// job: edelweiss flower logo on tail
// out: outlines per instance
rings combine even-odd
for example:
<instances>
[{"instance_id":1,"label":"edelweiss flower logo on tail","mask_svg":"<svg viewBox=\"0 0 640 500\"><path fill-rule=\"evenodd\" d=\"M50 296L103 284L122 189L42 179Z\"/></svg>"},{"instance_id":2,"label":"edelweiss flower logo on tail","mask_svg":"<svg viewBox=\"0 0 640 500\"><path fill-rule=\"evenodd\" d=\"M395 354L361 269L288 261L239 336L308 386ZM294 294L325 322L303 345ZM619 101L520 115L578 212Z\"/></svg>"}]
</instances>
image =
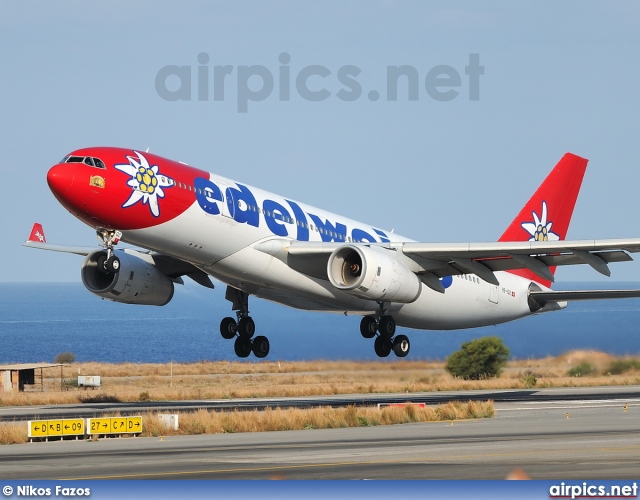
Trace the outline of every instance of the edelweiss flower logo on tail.
<instances>
[{"instance_id":1,"label":"edelweiss flower logo on tail","mask_svg":"<svg viewBox=\"0 0 640 500\"><path fill-rule=\"evenodd\" d=\"M134 190L129 198L122 206L123 209L131 206L142 200L142 204L148 204L153 216L157 218L160 214L158 202L158 198L163 198L165 195L163 188L171 187L175 184L172 178L160 174L158 165L150 166L147 159L139 152L134 151L138 159L128 155L129 164L125 164L115 165L115 168L131 176L131 179L126 183Z\"/></svg>"},{"instance_id":2,"label":"edelweiss flower logo on tail","mask_svg":"<svg viewBox=\"0 0 640 500\"><path fill-rule=\"evenodd\" d=\"M546 202L542 201L542 207L541 218L534 212L532 212L532 216L535 222L527 222L521 224L522 228L526 230L531 236L530 241L549 241L560 240L559 236L551 231L553 223L551 222L547 222L547 217L548 215Z\"/></svg>"}]
</instances>

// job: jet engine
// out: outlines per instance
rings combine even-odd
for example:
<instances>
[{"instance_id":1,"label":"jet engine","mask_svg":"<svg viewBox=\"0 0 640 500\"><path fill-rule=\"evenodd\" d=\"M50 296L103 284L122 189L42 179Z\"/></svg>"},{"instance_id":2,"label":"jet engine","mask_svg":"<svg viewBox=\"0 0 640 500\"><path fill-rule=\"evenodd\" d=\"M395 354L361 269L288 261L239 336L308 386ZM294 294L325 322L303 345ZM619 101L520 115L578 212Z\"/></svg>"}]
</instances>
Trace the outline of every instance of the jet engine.
<instances>
[{"instance_id":1,"label":"jet engine","mask_svg":"<svg viewBox=\"0 0 640 500\"><path fill-rule=\"evenodd\" d=\"M351 295L368 300L410 303L417 299L421 290L421 282L415 274L397 260L391 250L369 246L344 245L334 250L328 260L327 271L329 279L333 286Z\"/></svg>"},{"instance_id":2,"label":"jet engine","mask_svg":"<svg viewBox=\"0 0 640 500\"><path fill-rule=\"evenodd\" d=\"M173 296L175 284L155 267L151 256L133 251L118 251L117 256L120 262L120 266L118 272L109 272L105 269L104 262L108 253L102 249L88 255L82 264L81 273L82 282L89 291L105 299L122 303L161 306L167 304Z\"/></svg>"}]
</instances>

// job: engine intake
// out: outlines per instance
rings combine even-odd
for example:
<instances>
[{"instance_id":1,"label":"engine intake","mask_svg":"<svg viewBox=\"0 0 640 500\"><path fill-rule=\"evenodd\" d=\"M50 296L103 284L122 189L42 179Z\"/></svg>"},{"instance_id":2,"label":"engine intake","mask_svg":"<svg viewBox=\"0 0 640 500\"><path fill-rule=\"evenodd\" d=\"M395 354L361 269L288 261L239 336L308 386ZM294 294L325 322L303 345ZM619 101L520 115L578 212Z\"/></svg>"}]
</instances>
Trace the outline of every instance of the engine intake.
<instances>
[{"instance_id":1,"label":"engine intake","mask_svg":"<svg viewBox=\"0 0 640 500\"><path fill-rule=\"evenodd\" d=\"M351 295L370 300L409 303L415 301L421 292L421 283L417 276L395 258L394 251L381 248L365 246L345 245L334 250L328 260L327 271L329 279L333 286Z\"/></svg>"},{"instance_id":2,"label":"engine intake","mask_svg":"<svg viewBox=\"0 0 640 500\"><path fill-rule=\"evenodd\" d=\"M96 295L106 299L121 303L163 306L172 299L174 291L174 283L154 266L152 257L133 251L118 251L116 255L120 261L120 270L115 273L107 273L98 266L99 259L106 257L107 251L99 250L88 255L82 264L81 273L82 282L87 289Z\"/></svg>"}]
</instances>

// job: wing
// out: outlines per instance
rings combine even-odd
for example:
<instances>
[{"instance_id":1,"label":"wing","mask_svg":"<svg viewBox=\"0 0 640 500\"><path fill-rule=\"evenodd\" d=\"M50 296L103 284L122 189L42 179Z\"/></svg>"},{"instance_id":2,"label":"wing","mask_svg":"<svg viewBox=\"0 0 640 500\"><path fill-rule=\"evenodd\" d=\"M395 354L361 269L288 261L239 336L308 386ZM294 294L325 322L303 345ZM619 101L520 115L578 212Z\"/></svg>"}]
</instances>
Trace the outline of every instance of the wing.
<instances>
[{"instance_id":1,"label":"wing","mask_svg":"<svg viewBox=\"0 0 640 500\"><path fill-rule=\"evenodd\" d=\"M633 260L629 254L640 252L640 239L606 239L602 240L583 240L471 243L421 243L415 242L372 244L350 244L385 248L394 253L394 257L409 269L418 275L425 284L436 291L445 292L439 279L448 276L473 273L490 284L499 285L495 272L528 269L545 280L554 281L551 268L558 266L587 264L600 273L610 276L609 263ZM257 244L255 248L281 259L294 269L305 274L327 280L327 265L331 252L347 244L339 243L318 243L273 239Z\"/></svg>"},{"instance_id":2,"label":"wing","mask_svg":"<svg viewBox=\"0 0 640 500\"><path fill-rule=\"evenodd\" d=\"M587 264L603 275L610 276L609 263L633 260L629 254L640 252L640 239L608 239L606 240L574 240L552 241L440 244L405 243L402 247L403 254L418 264L422 269L422 273L431 275L437 278L458 274L472 273L492 284L499 285L494 271L508 271L522 269L527 269L544 279L554 282L554 278L551 268L557 266Z\"/></svg>"},{"instance_id":3,"label":"wing","mask_svg":"<svg viewBox=\"0 0 640 500\"><path fill-rule=\"evenodd\" d=\"M215 288L207 273L199 269L192 264L161 253L127 249L117 251L125 251L129 253L146 254L152 258L154 266L173 281L182 284L181 276L187 276L202 286L209 288ZM28 240L23 243L23 246L37 249L76 254L77 255L86 256L97 251L103 250L102 248L59 245L51 244L47 243L44 235L44 231L41 225L37 223L33 226L31 234Z\"/></svg>"}]
</instances>

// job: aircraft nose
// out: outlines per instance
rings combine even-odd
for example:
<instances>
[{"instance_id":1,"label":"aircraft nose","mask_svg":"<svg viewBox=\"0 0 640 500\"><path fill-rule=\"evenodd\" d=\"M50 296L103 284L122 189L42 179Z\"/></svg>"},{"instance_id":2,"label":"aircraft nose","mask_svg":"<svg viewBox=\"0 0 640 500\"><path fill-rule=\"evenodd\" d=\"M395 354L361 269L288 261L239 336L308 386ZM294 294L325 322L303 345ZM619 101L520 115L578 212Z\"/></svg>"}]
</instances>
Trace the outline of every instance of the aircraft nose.
<instances>
[{"instance_id":1,"label":"aircraft nose","mask_svg":"<svg viewBox=\"0 0 640 500\"><path fill-rule=\"evenodd\" d=\"M57 196L63 197L72 187L74 180L74 173L72 168L70 168L68 164L57 164L50 168L47 175L47 182L52 192Z\"/></svg>"}]
</instances>

